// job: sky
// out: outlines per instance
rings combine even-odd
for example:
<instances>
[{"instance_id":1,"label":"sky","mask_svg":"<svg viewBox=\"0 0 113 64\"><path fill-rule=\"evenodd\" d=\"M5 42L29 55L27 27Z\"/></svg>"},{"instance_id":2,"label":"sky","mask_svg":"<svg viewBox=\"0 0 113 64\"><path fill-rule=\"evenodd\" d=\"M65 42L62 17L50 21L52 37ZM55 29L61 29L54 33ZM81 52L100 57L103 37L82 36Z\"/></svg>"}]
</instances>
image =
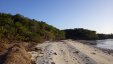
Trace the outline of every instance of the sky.
<instances>
[{"instance_id":1,"label":"sky","mask_svg":"<svg viewBox=\"0 0 113 64\"><path fill-rule=\"evenodd\" d=\"M104 33L108 34L109 33L113 33L113 0L0 0L0 12L15 14L19 13L20 14L26 16L24 17L29 17L29 18L38 20L43 21L58 28L62 30L63 29L68 29L79 28L83 28L97 31L97 33Z\"/></svg>"}]
</instances>

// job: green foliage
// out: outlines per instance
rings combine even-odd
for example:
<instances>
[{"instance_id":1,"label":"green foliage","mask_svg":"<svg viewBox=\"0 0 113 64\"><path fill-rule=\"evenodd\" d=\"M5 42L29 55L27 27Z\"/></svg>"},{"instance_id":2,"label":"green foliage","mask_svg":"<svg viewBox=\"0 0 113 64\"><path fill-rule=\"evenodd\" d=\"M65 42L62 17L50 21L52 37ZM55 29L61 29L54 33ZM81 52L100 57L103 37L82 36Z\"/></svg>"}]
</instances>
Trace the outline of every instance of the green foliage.
<instances>
[{"instance_id":1,"label":"green foliage","mask_svg":"<svg viewBox=\"0 0 113 64\"><path fill-rule=\"evenodd\" d=\"M99 39L113 39L113 34L97 34Z\"/></svg>"},{"instance_id":2,"label":"green foliage","mask_svg":"<svg viewBox=\"0 0 113 64\"><path fill-rule=\"evenodd\" d=\"M40 21L38 21L34 19L30 19L19 14L13 15L4 13L0 13L0 40L7 39L7 40L22 41L31 41L38 42L42 42L46 40L56 40L63 39L64 37L64 32L59 30L59 29L56 28L52 26L47 24L47 23Z\"/></svg>"},{"instance_id":3,"label":"green foliage","mask_svg":"<svg viewBox=\"0 0 113 64\"><path fill-rule=\"evenodd\" d=\"M98 39L98 34L97 36L96 31L93 31L81 28L77 28L75 29L71 29L63 30L65 33L67 39L80 39L91 40Z\"/></svg>"},{"instance_id":4,"label":"green foliage","mask_svg":"<svg viewBox=\"0 0 113 64\"><path fill-rule=\"evenodd\" d=\"M74 29L69 29L63 30L65 33L66 39L80 39L89 40L102 39L113 39L113 34L96 34L96 31L89 30L81 28L78 28Z\"/></svg>"}]
</instances>

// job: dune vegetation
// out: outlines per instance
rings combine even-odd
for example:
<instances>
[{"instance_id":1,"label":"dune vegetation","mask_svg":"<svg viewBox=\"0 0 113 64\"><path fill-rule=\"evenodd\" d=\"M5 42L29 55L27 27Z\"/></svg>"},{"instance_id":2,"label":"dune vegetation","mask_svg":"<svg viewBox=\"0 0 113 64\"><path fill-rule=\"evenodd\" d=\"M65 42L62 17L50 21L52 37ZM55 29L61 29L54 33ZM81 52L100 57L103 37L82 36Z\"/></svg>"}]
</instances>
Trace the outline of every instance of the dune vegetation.
<instances>
[{"instance_id":1,"label":"dune vegetation","mask_svg":"<svg viewBox=\"0 0 113 64\"><path fill-rule=\"evenodd\" d=\"M1 42L6 41L4 42L9 41L7 42L12 41L29 41L38 42L36 43L42 42L46 40L56 40L63 39L64 37L64 32L59 30L59 29L56 28L50 25L49 25L46 23L42 21L38 21L34 19L30 19L19 14L13 15L5 13L0 13L0 41L3 41Z\"/></svg>"}]
</instances>

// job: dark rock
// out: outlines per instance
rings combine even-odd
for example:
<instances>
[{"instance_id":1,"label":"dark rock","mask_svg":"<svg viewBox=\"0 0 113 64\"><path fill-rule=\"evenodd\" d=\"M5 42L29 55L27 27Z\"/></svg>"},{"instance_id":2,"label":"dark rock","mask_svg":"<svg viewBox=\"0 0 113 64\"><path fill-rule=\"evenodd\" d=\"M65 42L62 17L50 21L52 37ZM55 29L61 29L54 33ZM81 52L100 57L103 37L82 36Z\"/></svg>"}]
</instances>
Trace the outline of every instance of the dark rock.
<instances>
[{"instance_id":1,"label":"dark rock","mask_svg":"<svg viewBox=\"0 0 113 64\"><path fill-rule=\"evenodd\" d=\"M78 55L79 51L75 51L75 52L72 53L77 53Z\"/></svg>"},{"instance_id":2,"label":"dark rock","mask_svg":"<svg viewBox=\"0 0 113 64\"><path fill-rule=\"evenodd\" d=\"M51 64L56 64L53 62L51 62Z\"/></svg>"},{"instance_id":3,"label":"dark rock","mask_svg":"<svg viewBox=\"0 0 113 64\"><path fill-rule=\"evenodd\" d=\"M91 54L97 54L93 52L92 52Z\"/></svg>"},{"instance_id":4,"label":"dark rock","mask_svg":"<svg viewBox=\"0 0 113 64\"><path fill-rule=\"evenodd\" d=\"M57 53L55 52L52 54L57 55Z\"/></svg>"}]
</instances>

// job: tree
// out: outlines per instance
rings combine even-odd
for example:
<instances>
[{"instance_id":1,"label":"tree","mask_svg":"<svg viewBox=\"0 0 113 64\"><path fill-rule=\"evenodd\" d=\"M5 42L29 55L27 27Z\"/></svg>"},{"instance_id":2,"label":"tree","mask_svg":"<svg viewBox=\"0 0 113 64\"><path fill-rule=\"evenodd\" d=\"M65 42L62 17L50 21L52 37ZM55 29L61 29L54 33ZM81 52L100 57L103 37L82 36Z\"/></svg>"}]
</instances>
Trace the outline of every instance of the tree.
<instances>
[{"instance_id":1,"label":"tree","mask_svg":"<svg viewBox=\"0 0 113 64\"><path fill-rule=\"evenodd\" d=\"M73 29L69 29L63 30L65 33L66 38L69 39L79 39L92 40L99 38L98 37L96 33L96 31L93 31L81 28L77 28Z\"/></svg>"},{"instance_id":2,"label":"tree","mask_svg":"<svg viewBox=\"0 0 113 64\"><path fill-rule=\"evenodd\" d=\"M13 15L4 13L0 13L0 40L1 40L5 39L15 41L13 40L20 41L26 41L41 42L47 40L56 40L63 39L64 37L64 32L50 25L49 25L46 23L42 21L38 21L34 19L30 19L26 17L23 17L25 16L19 14Z\"/></svg>"}]
</instances>

